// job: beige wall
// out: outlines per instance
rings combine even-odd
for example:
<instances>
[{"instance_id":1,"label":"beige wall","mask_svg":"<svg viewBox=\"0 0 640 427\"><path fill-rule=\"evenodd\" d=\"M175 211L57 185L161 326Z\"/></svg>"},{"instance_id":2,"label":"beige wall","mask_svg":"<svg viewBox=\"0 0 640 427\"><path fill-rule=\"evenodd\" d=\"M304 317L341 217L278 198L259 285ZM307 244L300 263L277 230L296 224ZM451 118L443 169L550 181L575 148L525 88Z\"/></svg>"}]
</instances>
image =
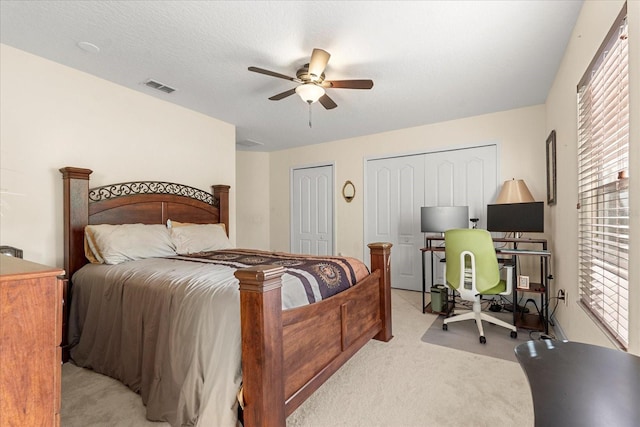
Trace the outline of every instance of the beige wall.
<instances>
[{"instance_id":1,"label":"beige wall","mask_svg":"<svg viewBox=\"0 0 640 427\"><path fill-rule=\"evenodd\" d=\"M270 228L269 219L270 215L269 196L270 192L269 183L269 153L238 151L236 155L237 176L236 183L238 197L237 202L237 247L270 250Z\"/></svg>"},{"instance_id":2,"label":"beige wall","mask_svg":"<svg viewBox=\"0 0 640 427\"><path fill-rule=\"evenodd\" d=\"M425 152L493 143L498 143L501 180L520 178L525 180L536 200L546 200L544 106L531 107L423 126L270 153L270 165L271 247L276 250L289 250L289 228L290 210L289 187L290 171L293 166L335 162L336 190L336 248L338 253L364 258L363 200L364 166L365 159L400 154ZM356 198L350 203L346 203L339 194L345 180L351 180L357 189Z\"/></svg>"},{"instance_id":3,"label":"beige wall","mask_svg":"<svg viewBox=\"0 0 640 427\"><path fill-rule=\"evenodd\" d=\"M576 86L601 44L622 7L624 0L609 1L585 1L562 63L546 103L546 126L547 132L554 128L557 132L558 202L550 211L551 230L553 237L555 287L567 289L570 302L568 306L559 305L556 316L565 333L571 340L609 346L613 345L577 304L578 289L577 232L577 165ZM640 2L631 0L628 4L630 56L631 120L630 124L631 144L630 184L632 189L640 188L640 112L638 107L640 103ZM630 297L631 306L630 351L636 354L640 352L640 264L631 262L629 282L631 286ZM640 192L633 190L631 194L631 238L630 259L640 260L640 199L636 197Z\"/></svg>"},{"instance_id":4,"label":"beige wall","mask_svg":"<svg viewBox=\"0 0 640 427\"><path fill-rule=\"evenodd\" d=\"M235 127L223 122L7 46L0 44L0 154L0 182L1 194L0 243L23 248L25 257L33 261L62 266L63 261L62 186L59 168L66 166L84 167L94 170L91 185L96 185L135 180L162 180L182 183L209 191L212 184L231 184L231 239L235 242Z\"/></svg>"}]
</instances>

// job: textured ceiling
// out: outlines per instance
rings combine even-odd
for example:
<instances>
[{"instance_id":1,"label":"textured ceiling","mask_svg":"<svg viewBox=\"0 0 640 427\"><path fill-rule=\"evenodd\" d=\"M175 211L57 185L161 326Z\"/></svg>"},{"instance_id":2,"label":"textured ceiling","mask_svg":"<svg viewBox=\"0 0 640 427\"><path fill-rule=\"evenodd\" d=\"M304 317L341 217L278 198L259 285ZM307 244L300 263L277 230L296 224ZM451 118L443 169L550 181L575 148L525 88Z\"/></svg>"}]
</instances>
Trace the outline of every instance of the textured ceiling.
<instances>
[{"instance_id":1,"label":"textured ceiling","mask_svg":"<svg viewBox=\"0 0 640 427\"><path fill-rule=\"evenodd\" d=\"M383 1L275 1L0 1L0 42L236 125L238 142L250 140L264 144L253 149L269 151L348 138L544 103L583 1ZM250 65L293 76L298 68L308 62L313 48L322 48L332 55L325 72L328 80L373 79L374 87L370 90L328 89L328 94L339 106L327 111L318 102L311 106L313 128L309 128L309 107L296 95L274 102L267 98L296 86L293 82L247 71ZM171 94L155 91L142 84L150 78L178 89ZM101 48L98 54L79 49L79 42L89 42Z\"/></svg>"}]
</instances>

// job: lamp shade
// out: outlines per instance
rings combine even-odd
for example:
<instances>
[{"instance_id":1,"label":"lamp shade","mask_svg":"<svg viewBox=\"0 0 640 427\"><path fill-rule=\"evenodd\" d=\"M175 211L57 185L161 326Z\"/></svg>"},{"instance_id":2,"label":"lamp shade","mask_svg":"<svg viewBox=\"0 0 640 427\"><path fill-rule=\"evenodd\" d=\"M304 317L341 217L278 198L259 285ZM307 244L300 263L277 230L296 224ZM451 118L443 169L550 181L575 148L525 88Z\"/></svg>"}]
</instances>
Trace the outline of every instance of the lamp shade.
<instances>
[{"instance_id":1,"label":"lamp shade","mask_svg":"<svg viewBox=\"0 0 640 427\"><path fill-rule=\"evenodd\" d=\"M296 87L295 91L302 99L304 101L308 103L312 103L317 102L319 98L325 94L325 90L320 86L313 83L306 83Z\"/></svg>"},{"instance_id":2,"label":"lamp shade","mask_svg":"<svg viewBox=\"0 0 640 427\"><path fill-rule=\"evenodd\" d=\"M442 233L449 229L464 228L469 228L469 219L468 206L442 206L440 207L421 207L421 232Z\"/></svg>"},{"instance_id":3,"label":"lamp shade","mask_svg":"<svg viewBox=\"0 0 640 427\"><path fill-rule=\"evenodd\" d=\"M513 179L505 181L495 203L497 204L518 203L523 203L536 202L523 180L517 180Z\"/></svg>"}]
</instances>

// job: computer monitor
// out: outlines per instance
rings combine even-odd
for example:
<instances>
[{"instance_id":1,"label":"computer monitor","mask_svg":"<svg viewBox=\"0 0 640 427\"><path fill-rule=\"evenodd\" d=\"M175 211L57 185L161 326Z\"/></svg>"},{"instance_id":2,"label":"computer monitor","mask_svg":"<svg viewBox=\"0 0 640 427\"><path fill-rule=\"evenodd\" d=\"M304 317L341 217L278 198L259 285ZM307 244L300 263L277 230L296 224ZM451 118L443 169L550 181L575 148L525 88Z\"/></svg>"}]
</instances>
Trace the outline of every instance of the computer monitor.
<instances>
[{"instance_id":1,"label":"computer monitor","mask_svg":"<svg viewBox=\"0 0 640 427\"><path fill-rule=\"evenodd\" d=\"M469 211L468 206L440 206L436 207L421 207L421 230L424 234L428 232L435 233L444 233L447 229L464 228L469 228Z\"/></svg>"},{"instance_id":2,"label":"computer monitor","mask_svg":"<svg viewBox=\"0 0 640 427\"><path fill-rule=\"evenodd\" d=\"M495 232L544 232L544 202L530 202L528 203L496 204L487 205L487 230Z\"/></svg>"}]
</instances>

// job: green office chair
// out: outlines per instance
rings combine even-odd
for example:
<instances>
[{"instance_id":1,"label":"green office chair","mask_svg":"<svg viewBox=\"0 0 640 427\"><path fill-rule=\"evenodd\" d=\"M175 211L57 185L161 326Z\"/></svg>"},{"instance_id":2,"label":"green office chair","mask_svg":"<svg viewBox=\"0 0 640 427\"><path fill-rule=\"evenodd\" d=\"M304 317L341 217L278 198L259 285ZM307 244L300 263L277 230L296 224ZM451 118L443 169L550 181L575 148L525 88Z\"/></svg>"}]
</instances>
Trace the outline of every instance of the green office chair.
<instances>
[{"instance_id":1,"label":"green office chair","mask_svg":"<svg viewBox=\"0 0 640 427\"><path fill-rule=\"evenodd\" d=\"M489 232L481 229L454 229L445 231L445 256L446 262L445 271L446 285L459 293L462 299L474 302L472 311L451 317L445 318L442 330L447 330L450 323L474 319L480 335L480 343L486 343L482 324L483 320L511 330L511 338L517 338L517 328L513 325L503 321L481 311L481 295L511 295L513 274L511 266L507 266L506 281L500 279L500 271L493 241Z\"/></svg>"}]
</instances>

